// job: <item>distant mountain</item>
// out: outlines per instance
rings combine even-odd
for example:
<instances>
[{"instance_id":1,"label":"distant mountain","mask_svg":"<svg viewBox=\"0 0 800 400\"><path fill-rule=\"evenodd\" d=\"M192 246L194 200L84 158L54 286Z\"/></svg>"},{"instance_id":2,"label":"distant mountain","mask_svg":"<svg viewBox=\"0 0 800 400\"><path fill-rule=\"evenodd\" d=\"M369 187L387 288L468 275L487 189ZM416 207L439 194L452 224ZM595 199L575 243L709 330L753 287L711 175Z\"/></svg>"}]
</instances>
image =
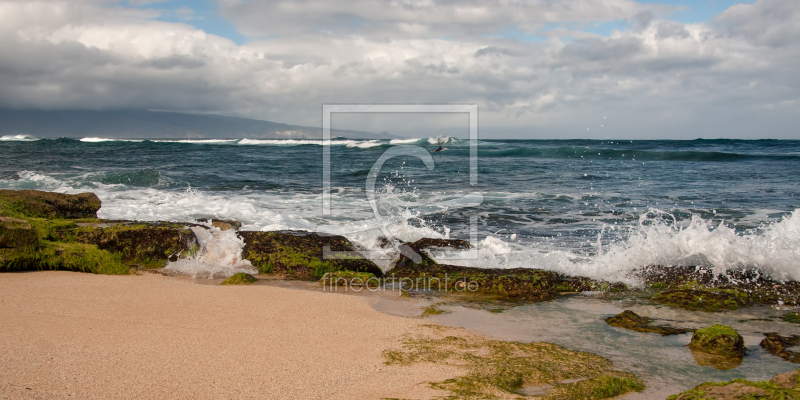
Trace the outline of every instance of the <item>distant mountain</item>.
<instances>
[{"instance_id":1,"label":"distant mountain","mask_svg":"<svg viewBox=\"0 0 800 400\"><path fill-rule=\"evenodd\" d=\"M319 127L298 126L253 119L206 114L191 114L142 110L94 111L86 110L59 110L53 111L0 109L0 135L11 135L26 134L38 137L65 137L76 138L91 137L145 139L217 138L226 139L242 138L263 139L321 139L323 130ZM395 137L386 133L376 134L368 132L341 130L332 130L331 137L346 137L356 139L386 139Z\"/></svg>"}]
</instances>

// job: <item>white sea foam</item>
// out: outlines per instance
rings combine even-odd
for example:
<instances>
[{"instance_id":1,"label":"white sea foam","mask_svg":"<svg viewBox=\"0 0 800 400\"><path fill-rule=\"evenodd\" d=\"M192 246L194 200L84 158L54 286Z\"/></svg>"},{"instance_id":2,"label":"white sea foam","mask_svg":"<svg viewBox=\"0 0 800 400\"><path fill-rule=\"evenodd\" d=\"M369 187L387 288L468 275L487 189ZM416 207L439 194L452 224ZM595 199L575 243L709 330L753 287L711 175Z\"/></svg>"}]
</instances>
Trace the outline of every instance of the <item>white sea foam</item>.
<instances>
[{"instance_id":1,"label":"white sea foam","mask_svg":"<svg viewBox=\"0 0 800 400\"><path fill-rule=\"evenodd\" d=\"M721 224L715 224L694 215L687 224L669 223L662 212L654 210L641 214L638 224L625 228L627 234L603 247L598 239L596 256L579 255L567 250L554 248L539 248L534 244L509 243L505 246L499 245L495 238L488 237L478 245L478 259L447 261L452 264L488 268L540 268L562 272L568 274L608 280L618 280L634 285L642 283L630 275L631 271L649 265L684 266L703 266L711 268L715 273L748 268L757 268L772 278L782 280L800 280L800 213L799 209L780 221L768 224L761 228L740 232Z\"/></svg>"},{"instance_id":2,"label":"white sea foam","mask_svg":"<svg viewBox=\"0 0 800 400\"><path fill-rule=\"evenodd\" d=\"M416 138L411 138L407 139L394 139L390 140L390 144L396 145L397 144L410 144L419 142L424 139Z\"/></svg>"},{"instance_id":3,"label":"white sea foam","mask_svg":"<svg viewBox=\"0 0 800 400\"><path fill-rule=\"evenodd\" d=\"M179 143L202 144L233 144L239 142L239 139L180 139L178 140L154 140L154 142L173 143Z\"/></svg>"},{"instance_id":4,"label":"white sea foam","mask_svg":"<svg viewBox=\"0 0 800 400\"><path fill-rule=\"evenodd\" d=\"M256 274L258 272L249 261L242 259L242 251L245 244L233 229L224 231L210 225L208 229L201 227L191 227L197 238L200 248L197 254L191 257L168 263L165 269L169 271L190 275L195 278L200 277L212 279L217 278L226 278L238 273Z\"/></svg>"},{"instance_id":5,"label":"white sea foam","mask_svg":"<svg viewBox=\"0 0 800 400\"><path fill-rule=\"evenodd\" d=\"M377 140L368 140L370 141L366 141L354 143L349 143L348 142L347 147L354 148L369 148L381 146L385 144Z\"/></svg>"},{"instance_id":6,"label":"white sea foam","mask_svg":"<svg viewBox=\"0 0 800 400\"><path fill-rule=\"evenodd\" d=\"M435 137L431 137L427 139L428 143L432 145L451 144L455 144L459 142L460 142L460 140L456 138L448 136L439 136Z\"/></svg>"},{"instance_id":7,"label":"white sea foam","mask_svg":"<svg viewBox=\"0 0 800 400\"><path fill-rule=\"evenodd\" d=\"M322 145L324 144L323 140L309 139L241 139L238 144L243 145L272 145L287 146L310 145ZM331 140L330 145L347 145L360 143L359 141L353 140Z\"/></svg>"},{"instance_id":8,"label":"white sea foam","mask_svg":"<svg viewBox=\"0 0 800 400\"><path fill-rule=\"evenodd\" d=\"M34 141L38 140L38 139L31 135L23 134L19 134L17 135L7 135L0 137L0 141Z\"/></svg>"},{"instance_id":9,"label":"white sea foam","mask_svg":"<svg viewBox=\"0 0 800 400\"><path fill-rule=\"evenodd\" d=\"M800 280L800 208L779 221L768 223L757 229L738 231L697 216L679 223L672 222L670 214L655 210L642 211L638 221L621 227L605 229L596 242L591 254L544 240L508 240L496 234L487 235L484 231L477 245L478 259L451 260L451 253L445 263L488 268L541 268L570 274L637 284L629 275L630 271L648 265L705 265L719 272L733 269L758 268L775 279ZM1 181L0 187L14 189L36 189L68 193L95 192L104 203L97 215L108 219L189 221L200 218L234 219L243 222L245 230L318 230L346 236L361 249L378 250L388 257L396 257L396 250L379 248L381 232L368 224L375 216L365 198L360 196L334 193L333 214L324 216L319 214L320 194L309 193L255 192L251 191L203 193L190 188L183 191L130 187L120 184L107 185L95 182L85 182L86 177L64 180L30 171L17 173L19 179ZM431 213L447 213L448 200L458 195L451 193L433 194L426 198L418 193L402 192L387 186L378 194L378 203L383 215L392 215L388 229L393 236L404 241L414 241L423 237L448 237L448 228L430 226L425 217ZM428 211L422 207L413 212L415 201L443 207ZM385 268L392 263L384 258L375 262Z\"/></svg>"},{"instance_id":10,"label":"white sea foam","mask_svg":"<svg viewBox=\"0 0 800 400\"><path fill-rule=\"evenodd\" d=\"M131 139L115 139L109 138L91 137L88 137L80 139L81 142L93 143L106 142L142 142L145 140Z\"/></svg>"}]
</instances>

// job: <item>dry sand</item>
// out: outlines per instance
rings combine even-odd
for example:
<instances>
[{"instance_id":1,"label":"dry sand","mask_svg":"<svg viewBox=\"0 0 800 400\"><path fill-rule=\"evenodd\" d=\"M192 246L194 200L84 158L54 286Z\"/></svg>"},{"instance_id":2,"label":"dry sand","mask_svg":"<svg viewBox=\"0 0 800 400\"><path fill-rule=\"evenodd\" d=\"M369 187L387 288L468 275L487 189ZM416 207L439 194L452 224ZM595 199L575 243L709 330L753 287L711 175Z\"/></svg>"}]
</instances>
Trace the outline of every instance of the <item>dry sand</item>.
<instances>
[{"instance_id":1,"label":"dry sand","mask_svg":"<svg viewBox=\"0 0 800 400\"><path fill-rule=\"evenodd\" d=\"M432 390L425 382L438 381L455 376L458 371L434 365L384 366L382 350L398 347L403 336L424 330L423 321L386 315L371 309L371 298L264 286L213 286L152 274L140 276L109 276L67 272L0 273L0 399L346 399L395 397L423 399L446 394Z\"/></svg>"}]
</instances>

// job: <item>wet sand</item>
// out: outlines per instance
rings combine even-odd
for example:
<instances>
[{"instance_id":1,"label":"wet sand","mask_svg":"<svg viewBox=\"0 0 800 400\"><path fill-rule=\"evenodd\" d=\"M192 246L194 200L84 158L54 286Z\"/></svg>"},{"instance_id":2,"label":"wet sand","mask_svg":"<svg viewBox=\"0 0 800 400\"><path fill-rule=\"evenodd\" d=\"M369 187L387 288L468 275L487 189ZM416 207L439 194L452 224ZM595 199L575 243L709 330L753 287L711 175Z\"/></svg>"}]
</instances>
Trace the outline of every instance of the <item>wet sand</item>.
<instances>
[{"instance_id":1,"label":"wet sand","mask_svg":"<svg viewBox=\"0 0 800 400\"><path fill-rule=\"evenodd\" d=\"M109 276L67 272L0 273L0 399L236 399L372 399L392 397L424 399L447 394L430 389L426 382L443 380L458 375L458 370L434 365L384 366L382 351L398 347L403 335L417 333L427 321L382 314L370 307L375 298L281 288L267 285L235 286L200 285L188 280L149 274L138 276Z\"/></svg>"}]
</instances>

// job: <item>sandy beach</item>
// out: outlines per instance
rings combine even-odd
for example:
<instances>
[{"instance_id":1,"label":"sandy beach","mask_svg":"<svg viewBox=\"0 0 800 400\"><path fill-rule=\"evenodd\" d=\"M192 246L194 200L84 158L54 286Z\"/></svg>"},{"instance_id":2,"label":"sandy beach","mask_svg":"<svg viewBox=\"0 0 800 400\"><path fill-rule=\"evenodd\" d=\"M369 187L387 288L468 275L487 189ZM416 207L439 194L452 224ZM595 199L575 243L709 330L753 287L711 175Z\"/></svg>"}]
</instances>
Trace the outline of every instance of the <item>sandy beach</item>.
<instances>
[{"instance_id":1,"label":"sandy beach","mask_svg":"<svg viewBox=\"0 0 800 400\"><path fill-rule=\"evenodd\" d=\"M432 365L385 366L382 351L398 346L403 336L423 330L425 321L385 315L370 308L371 298L262 286L233 286L201 285L191 281L150 274L139 276L109 276L69 272L0 273L0 399L324 399L428 398L446 393L431 390L425 382L446 379L458 372L451 368Z\"/></svg>"}]
</instances>

